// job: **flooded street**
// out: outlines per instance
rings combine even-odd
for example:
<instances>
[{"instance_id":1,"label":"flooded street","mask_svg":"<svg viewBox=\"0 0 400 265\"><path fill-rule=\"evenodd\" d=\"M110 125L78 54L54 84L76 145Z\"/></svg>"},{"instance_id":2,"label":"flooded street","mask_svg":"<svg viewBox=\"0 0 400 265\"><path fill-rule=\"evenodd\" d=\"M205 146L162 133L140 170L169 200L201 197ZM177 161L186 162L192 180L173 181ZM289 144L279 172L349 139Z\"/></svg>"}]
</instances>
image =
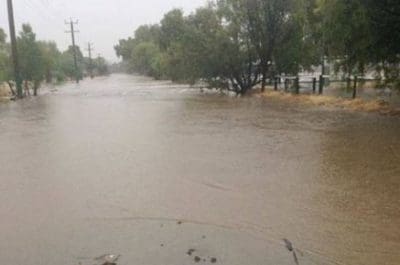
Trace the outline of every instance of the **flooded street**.
<instances>
[{"instance_id":1,"label":"flooded street","mask_svg":"<svg viewBox=\"0 0 400 265\"><path fill-rule=\"evenodd\" d=\"M27 265L93 265L93 257L109 253L122 254L118 264L137 265L214 263L231 265L256 264L295 264L292 254L286 248L282 238L290 239L297 251L299 264L399 265L400 258L400 118L371 114L293 105L269 99L231 97L219 94L203 93L185 86L125 75L111 76L57 87L57 91L43 91L40 97L0 105L0 263Z\"/></svg>"}]
</instances>

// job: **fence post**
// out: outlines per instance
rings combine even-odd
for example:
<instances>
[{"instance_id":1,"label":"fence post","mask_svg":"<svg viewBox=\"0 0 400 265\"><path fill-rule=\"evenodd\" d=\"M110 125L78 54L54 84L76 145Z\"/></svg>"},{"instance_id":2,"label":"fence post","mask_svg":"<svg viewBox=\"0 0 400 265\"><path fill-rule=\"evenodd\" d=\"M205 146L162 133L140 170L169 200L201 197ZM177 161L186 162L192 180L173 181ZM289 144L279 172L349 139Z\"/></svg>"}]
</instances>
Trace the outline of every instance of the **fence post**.
<instances>
[{"instance_id":1,"label":"fence post","mask_svg":"<svg viewBox=\"0 0 400 265\"><path fill-rule=\"evenodd\" d=\"M288 80L289 79L285 78L284 83L284 87L285 93L288 89Z\"/></svg>"},{"instance_id":2,"label":"fence post","mask_svg":"<svg viewBox=\"0 0 400 265\"><path fill-rule=\"evenodd\" d=\"M351 86L351 76L348 76L346 80L346 84L347 82L346 86L347 92L350 90Z\"/></svg>"},{"instance_id":3,"label":"fence post","mask_svg":"<svg viewBox=\"0 0 400 265\"><path fill-rule=\"evenodd\" d=\"M357 88L358 76L355 76L354 78L353 93L352 97L354 100L357 96Z\"/></svg>"},{"instance_id":4,"label":"fence post","mask_svg":"<svg viewBox=\"0 0 400 265\"><path fill-rule=\"evenodd\" d=\"M317 93L316 92L316 84L317 80L314 76L312 80L312 84L313 94Z\"/></svg>"},{"instance_id":5,"label":"fence post","mask_svg":"<svg viewBox=\"0 0 400 265\"><path fill-rule=\"evenodd\" d=\"M319 95L322 95L323 93L324 79L323 75L320 75L319 78Z\"/></svg>"},{"instance_id":6,"label":"fence post","mask_svg":"<svg viewBox=\"0 0 400 265\"><path fill-rule=\"evenodd\" d=\"M295 94L299 94L300 86L299 82L299 78L298 75L295 79Z\"/></svg>"},{"instance_id":7,"label":"fence post","mask_svg":"<svg viewBox=\"0 0 400 265\"><path fill-rule=\"evenodd\" d=\"M274 90L277 91L278 89L278 77L275 77L274 82Z\"/></svg>"}]
</instances>

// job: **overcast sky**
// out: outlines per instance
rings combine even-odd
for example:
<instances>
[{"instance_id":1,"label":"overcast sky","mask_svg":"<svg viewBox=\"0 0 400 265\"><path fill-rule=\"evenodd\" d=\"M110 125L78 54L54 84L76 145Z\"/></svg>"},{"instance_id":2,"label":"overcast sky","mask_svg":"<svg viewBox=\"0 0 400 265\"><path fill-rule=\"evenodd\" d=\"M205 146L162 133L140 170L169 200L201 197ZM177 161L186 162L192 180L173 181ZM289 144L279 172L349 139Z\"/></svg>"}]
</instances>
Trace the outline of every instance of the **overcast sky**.
<instances>
[{"instance_id":1,"label":"overcast sky","mask_svg":"<svg viewBox=\"0 0 400 265\"><path fill-rule=\"evenodd\" d=\"M76 37L77 44L83 49L89 41L93 43L95 48L94 55L99 53L111 61L117 61L113 47L121 38L132 36L135 29L142 24L149 24L158 22L162 17L164 13L174 8L180 8L188 13L205 4L207 0L14 0L14 9L17 31L20 31L21 24L29 22L37 34L38 39L56 41L60 49L63 50L70 45L71 41L70 35L63 32L69 29L64 23L65 20L69 20L70 17L79 21L77 28L80 32ZM0 27L4 29L8 35L8 26L6 1L0 0Z\"/></svg>"}]
</instances>

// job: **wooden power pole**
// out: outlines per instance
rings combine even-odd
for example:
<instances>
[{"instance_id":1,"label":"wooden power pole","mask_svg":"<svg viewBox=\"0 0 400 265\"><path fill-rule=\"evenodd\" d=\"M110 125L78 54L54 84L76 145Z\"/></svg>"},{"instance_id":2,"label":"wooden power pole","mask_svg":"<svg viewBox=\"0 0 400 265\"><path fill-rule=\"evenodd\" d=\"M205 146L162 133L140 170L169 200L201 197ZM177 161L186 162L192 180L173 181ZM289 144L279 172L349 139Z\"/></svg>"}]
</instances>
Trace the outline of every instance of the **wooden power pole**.
<instances>
[{"instance_id":1,"label":"wooden power pole","mask_svg":"<svg viewBox=\"0 0 400 265\"><path fill-rule=\"evenodd\" d=\"M15 29L13 6L12 0L7 0L9 26L11 45L11 49L13 62L14 70L14 77L17 89L17 95L18 99L23 97L22 86L21 74L20 71L18 58L17 43Z\"/></svg>"},{"instance_id":2,"label":"wooden power pole","mask_svg":"<svg viewBox=\"0 0 400 265\"><path fill-rule=\"evenodd\" d=\"M93 44L89 42L88 45L87 49L89 57L89 70L88 68L90 76L93 80L94 75L93 74L93 66L92 53L93 49L94 51Z\"/></svg>"},{"instance_id":3,"label":"wooden power pole","mask_svg":"<svg viewBox=\"0 0 400 265\"><path fill-rule=\"evenodd\" d=\"M78 24L78 21L73 22L71 18L69 22L65 21L65 25L66 24L70 26L70 30L68 31L66 31L66 33L70 33L71 35L73 51L73 53L75 72L76 82L79 83L80 78L79 73L77 61L77 51L75 41L75 33L79 33L79 31L75 31L74 29L74 25Z\"/></svg>"}]
</instances>

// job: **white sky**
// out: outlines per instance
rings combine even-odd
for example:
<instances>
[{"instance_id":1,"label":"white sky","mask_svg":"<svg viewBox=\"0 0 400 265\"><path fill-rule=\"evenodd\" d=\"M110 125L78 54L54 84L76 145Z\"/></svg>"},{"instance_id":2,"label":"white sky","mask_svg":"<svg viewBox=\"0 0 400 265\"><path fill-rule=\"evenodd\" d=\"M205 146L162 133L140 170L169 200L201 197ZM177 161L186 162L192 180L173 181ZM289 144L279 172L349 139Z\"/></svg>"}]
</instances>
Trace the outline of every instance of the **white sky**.
<instances>
[{"instance_id":1,"label":"white sky","mask_svg":"<svg viewBox=\"0 0 400 265\"><path fill-rule=\"evenodd\" d=\"M113 47L117 43L119 39L128 37L133 35L134 30L140 25L145 24L157 23L165 13L173 8L180 8L188 13L205 4L207 0L13 0L14 4L14 12L17 30L19 33L22 23L30 22L39 40L54 40L58 45L59 49L63 50L70 45L71 41L70 35L63 32L70 29L63 22L71 17L80 21L76 29L80 31L76 36L76 41L83 51L89 41L93 43L95 48L94 55L100 54L112 62L117 60ZM0 27L4 29L8 35L8 24L6 0L0 0Z\"/></svg>"}]
</instances>

